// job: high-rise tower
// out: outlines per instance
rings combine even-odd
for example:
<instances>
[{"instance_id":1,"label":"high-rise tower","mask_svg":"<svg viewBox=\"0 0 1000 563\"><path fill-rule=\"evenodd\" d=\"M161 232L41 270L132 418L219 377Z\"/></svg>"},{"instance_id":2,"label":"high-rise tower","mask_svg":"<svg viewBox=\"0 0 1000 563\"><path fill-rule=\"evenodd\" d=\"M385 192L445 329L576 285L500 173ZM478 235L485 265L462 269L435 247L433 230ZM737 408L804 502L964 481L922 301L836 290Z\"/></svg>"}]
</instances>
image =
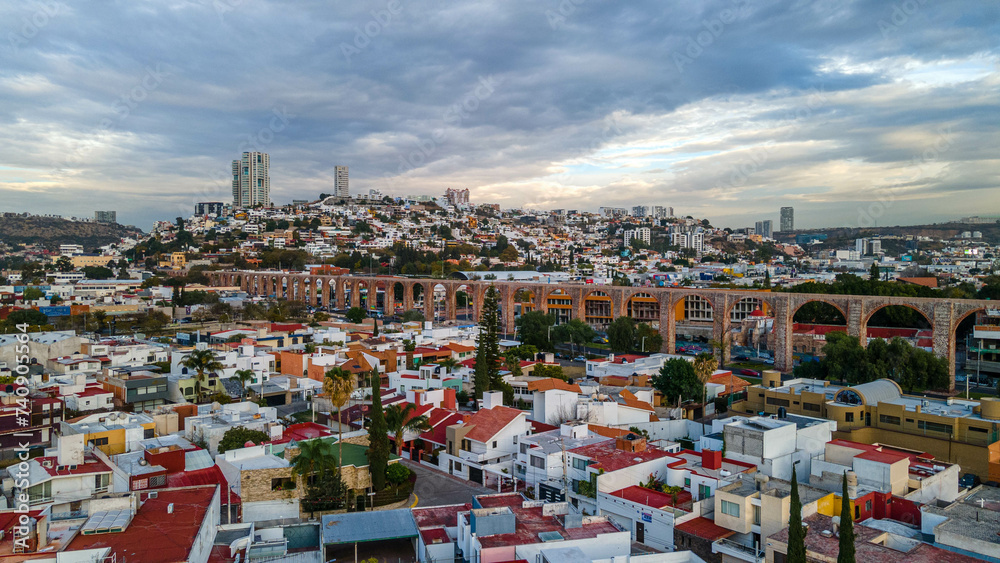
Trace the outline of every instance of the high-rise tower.
<instances>
[{"instance_id":1,"label":"high-rise tower","mask_svg":"<svg viewBox=\"0 0 1000 563\"><path fill-rule=\"evenodd\" d=\"M257 205L270 206L269 187L269 154L260 152L244 152L241 159L232 161L232 174L233 204L234 208L249 208Z\"/></svg>"}]
</instances>

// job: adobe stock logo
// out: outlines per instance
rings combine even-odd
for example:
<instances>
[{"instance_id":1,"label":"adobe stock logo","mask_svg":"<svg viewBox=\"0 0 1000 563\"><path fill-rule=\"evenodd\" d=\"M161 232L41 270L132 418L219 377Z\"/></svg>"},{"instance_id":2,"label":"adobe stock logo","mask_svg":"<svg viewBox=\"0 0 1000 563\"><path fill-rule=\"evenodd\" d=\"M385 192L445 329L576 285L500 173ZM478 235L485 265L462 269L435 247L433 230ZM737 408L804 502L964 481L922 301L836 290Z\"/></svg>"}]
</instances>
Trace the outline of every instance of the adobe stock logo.
<instances>
[{"instance_id":1,"label":"adobe stock logo","mask_svg":"<svg viewBox=\"0 0 1000 563\"><path fill-rule=\"evenodd\" d=\"M352 43L342 42L340 48L349 66L352 62L352 57L358 55L393 22L394 18L401 13L403 8L399 0L390 0L384 9L370 11L372 18L362 27L354 26L355 34Z\"/></svg>"}]
</instances>

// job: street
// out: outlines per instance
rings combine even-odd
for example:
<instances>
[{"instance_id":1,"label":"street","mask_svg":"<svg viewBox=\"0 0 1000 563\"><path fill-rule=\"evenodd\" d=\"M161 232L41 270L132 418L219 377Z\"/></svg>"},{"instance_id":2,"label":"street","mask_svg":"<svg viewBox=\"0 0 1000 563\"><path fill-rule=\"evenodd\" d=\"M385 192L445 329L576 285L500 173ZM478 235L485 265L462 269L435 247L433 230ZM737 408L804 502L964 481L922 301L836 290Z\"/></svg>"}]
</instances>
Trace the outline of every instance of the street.
<instances>
[{"instance_id":1,"label":"street","mask_svg":"<svg viewBox=\"0 0 1000 563\"><path fill-rule=\"evenodd\" d=\"M466 503L471 502L473 496L483 494L494 494L496 491L456 478L405 459L401 461L417 475L414 492L417 498L417 505L422 507Z\"/></svg>"}]
</instances>

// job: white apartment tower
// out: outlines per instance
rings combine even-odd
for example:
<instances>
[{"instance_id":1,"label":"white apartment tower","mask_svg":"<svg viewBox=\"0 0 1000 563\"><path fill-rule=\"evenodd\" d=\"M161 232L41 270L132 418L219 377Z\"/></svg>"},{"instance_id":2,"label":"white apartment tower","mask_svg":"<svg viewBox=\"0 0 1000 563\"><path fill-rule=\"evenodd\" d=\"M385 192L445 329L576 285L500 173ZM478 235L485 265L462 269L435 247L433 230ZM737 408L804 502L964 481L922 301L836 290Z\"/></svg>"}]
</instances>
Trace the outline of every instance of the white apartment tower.
<instances>
[{"instance_id":1,"label":"white apartment tower","mask_svg":"<svg viewBox=\"0 0 1000 563\"><path fill-rule=\"evenodd\" d=\"M350 198L349 183L349 173L348 166L339 166L335 166L334 191L334 196L341 198Z\"/></svg>"},{"instance_id":2,"label":"white apartment tower","mask_svg":"<svg viewBox=\"0 0 1000 563\"><path fill-rule=\"evenodd\" d=\"M257 205L270 206L269 157L268 153L256 152L243 152L241 159L232 161L232 174L233 204L234 208L249 208Z\"/></svg>"}]
</instances>

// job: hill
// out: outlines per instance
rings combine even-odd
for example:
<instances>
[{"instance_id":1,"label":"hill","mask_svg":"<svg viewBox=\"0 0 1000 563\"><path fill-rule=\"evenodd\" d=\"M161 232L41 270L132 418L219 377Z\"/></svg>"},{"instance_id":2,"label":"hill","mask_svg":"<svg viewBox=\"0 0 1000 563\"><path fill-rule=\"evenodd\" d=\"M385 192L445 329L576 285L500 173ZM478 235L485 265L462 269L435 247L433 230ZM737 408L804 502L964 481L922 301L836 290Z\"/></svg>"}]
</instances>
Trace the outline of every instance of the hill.
<instances>
[{"instance_id":1,"label":"hill","mask_svg":"<svg viewBox=\"0 0 1000 563\"><path fill-rule=\"evenodd\" d=\"M49 249L58 249L59 244L82 244L86 250L90 251L101 246L116 242L125 237L136 237L142 235L142 231L136 227L101 223L79 222L53 217L5 213L0 218L0 242L12 245L40 244Z\"/></svg>"}]
</instances>

